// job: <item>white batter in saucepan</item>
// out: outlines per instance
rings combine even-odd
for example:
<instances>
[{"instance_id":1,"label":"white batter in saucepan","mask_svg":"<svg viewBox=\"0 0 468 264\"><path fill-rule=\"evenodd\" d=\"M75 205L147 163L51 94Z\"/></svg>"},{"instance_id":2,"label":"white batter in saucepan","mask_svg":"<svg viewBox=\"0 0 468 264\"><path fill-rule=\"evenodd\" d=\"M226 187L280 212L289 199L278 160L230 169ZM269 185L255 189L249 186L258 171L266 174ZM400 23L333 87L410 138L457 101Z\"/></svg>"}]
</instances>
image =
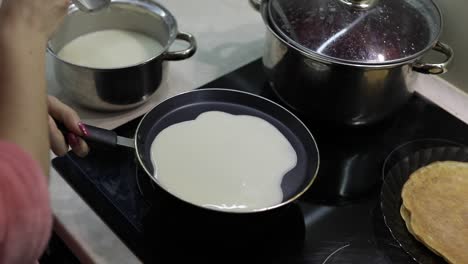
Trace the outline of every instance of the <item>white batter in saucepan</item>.
<instances>
[{"instance_id":1,"label":"white batter in saucepan","mask_svg":"<svg viewBox=\"0 0 468 264\"><path fill-rule=\"evenodd\" d=\"M161 54L164 51L162 45L154 39L141 33L126 30L108 29L89 33L78 37L66 44L58 53L58 57L65 61L78 65L93 68L106 69L126 67L141 63Z\"/></svg>"}]
</instances>

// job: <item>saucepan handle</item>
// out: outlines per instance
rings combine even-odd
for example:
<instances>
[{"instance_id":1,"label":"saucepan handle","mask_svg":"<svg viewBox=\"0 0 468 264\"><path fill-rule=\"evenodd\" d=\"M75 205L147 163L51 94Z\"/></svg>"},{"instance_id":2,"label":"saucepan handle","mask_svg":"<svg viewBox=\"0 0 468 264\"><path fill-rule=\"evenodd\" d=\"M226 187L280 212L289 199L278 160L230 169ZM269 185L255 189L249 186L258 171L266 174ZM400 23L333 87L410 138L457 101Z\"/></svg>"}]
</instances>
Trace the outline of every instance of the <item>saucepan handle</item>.
<instances>
[{"instance_id":1,"label":"saucepan handle","mask_svg":"<svg viewBox=\"0 0 468 264\"><path fill-rule=\"evenodd\" d=\"M184 50L176 51L167 51L167 52L163 54L163 59L168 60L176 61L179 60L183 60L191 57L195 54L197 47L196 39L195 38L192 34L183 32L179 32L177 35L176 39L185 41L189 43L189 47Z\"/></svg>"},{"instance_id":2,"label":"saucepan handle","mask_svg":"<svg viewBox=\"0 0 468 264\"><path fill-rule=\"evenodd\" d=\"M448 71L448 66L449 66L453 58L453 51L451 47L446 44L439 41L438 41L434 47L432 49L445 55L446 57L445 61L441 63L425 63L420 61L416 61L413 65L412 67L414 71L426 74L442 74Z\"/></svg>"},{"instance_id":3,"label":"saucepan handle","mask_svg":"<svg viewBox=\"0 0 468 264\"><path fill-rule=\"evenodd\" d=\"M89 143L94 143L107 146L113 147L122 146L130 148L133 148L133 139L126 138L118 136L116 132L114 131L101 128L85 124L84 124L87 131L87 135L82 136L83 139ZM57 126L62 133L66 135L69 131L63 124L55 120ZM119 142L119 138L125 141L123 145L122 142Z\"/></svg>"}]
</instances>

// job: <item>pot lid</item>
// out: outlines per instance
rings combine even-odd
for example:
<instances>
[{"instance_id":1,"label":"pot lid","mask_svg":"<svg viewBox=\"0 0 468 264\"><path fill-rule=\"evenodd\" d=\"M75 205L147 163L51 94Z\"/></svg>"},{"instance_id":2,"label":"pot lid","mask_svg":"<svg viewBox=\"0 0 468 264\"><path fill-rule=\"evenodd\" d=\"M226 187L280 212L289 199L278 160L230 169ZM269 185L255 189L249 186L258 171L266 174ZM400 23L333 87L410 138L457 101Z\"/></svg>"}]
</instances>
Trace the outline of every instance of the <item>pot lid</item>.
<instances>
[{"instance_id":1,"label":"pot lid","mask_svg":"<svg viewBox=\"0 0 468 264\"><path fill-rule=\"evenodd\" d=\"M268 9L270 20L278 34L288 42L307 53L317 54L343 62L365 64L384 64L414 58L430 47L438 38L441 30L442 22L439 10L432 0L270 0Z\"/></svg>"}]
</instances>

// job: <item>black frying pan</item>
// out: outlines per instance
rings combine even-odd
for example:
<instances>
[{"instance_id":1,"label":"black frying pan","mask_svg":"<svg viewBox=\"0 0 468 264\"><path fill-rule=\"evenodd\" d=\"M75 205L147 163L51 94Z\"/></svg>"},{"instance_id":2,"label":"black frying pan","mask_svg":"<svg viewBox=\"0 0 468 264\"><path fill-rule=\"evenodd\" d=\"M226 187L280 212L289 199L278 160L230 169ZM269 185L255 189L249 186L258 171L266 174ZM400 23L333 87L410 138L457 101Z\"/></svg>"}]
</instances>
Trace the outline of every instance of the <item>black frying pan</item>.
<instances>
[{"instance_id":1,"label":"black frying pan","mask_svg":"<svg viewBox=\"0 0 468 264\"><path fill-rule=\"evenodd\" d=\"M319 164L319 155L316 143L312 135L305 125L291 112L274 102L259 96L245 92L225 89L200 89L177 95L164 101L156 106L143 117L138 126L135 135L135 139L129 139L120 137L113 131L87 126L90 135L84 139L94 142L103 143L110 145L121 145L135 148L139 162L148 175L154 182L167 191L163 186L159 185L158 179L153 174L154 170L150 154L151 145L158 133L169 126L184 121L193 120L203 112L216 110L236 115L248 115L260 117L274 125L289 141L297 153L297 165L283 177L282 185L283 199L281 203L274 206L255 211L264 211L278 207L293 201L305 192L311 185L317 175ZM213 211L218 209L209 208Z\"/></svg>"}]
</instances>

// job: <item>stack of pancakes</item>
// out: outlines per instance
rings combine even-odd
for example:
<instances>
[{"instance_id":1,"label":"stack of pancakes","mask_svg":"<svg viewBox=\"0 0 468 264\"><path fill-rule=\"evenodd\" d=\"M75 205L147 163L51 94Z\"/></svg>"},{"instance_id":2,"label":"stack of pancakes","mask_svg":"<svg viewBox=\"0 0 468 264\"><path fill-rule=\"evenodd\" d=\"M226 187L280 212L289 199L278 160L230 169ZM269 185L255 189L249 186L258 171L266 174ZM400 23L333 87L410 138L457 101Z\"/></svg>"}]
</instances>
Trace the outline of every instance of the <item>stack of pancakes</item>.
<instances>
[{"instance_id":1,"label":"stack of pancakes","mask_svg":"<svg viewBox=\"0 0 468 264\"><path fill-rule=\"evenodd\" d=\"M402 195L403 203L400 209L401 216L404 220L409 231L414 237L435 253L441 256L449 263L468 263L468 163L449 161L437 162L421 168L410 175L409 179L405 184L403 188Z\"/></svg>"}]
</instances>

